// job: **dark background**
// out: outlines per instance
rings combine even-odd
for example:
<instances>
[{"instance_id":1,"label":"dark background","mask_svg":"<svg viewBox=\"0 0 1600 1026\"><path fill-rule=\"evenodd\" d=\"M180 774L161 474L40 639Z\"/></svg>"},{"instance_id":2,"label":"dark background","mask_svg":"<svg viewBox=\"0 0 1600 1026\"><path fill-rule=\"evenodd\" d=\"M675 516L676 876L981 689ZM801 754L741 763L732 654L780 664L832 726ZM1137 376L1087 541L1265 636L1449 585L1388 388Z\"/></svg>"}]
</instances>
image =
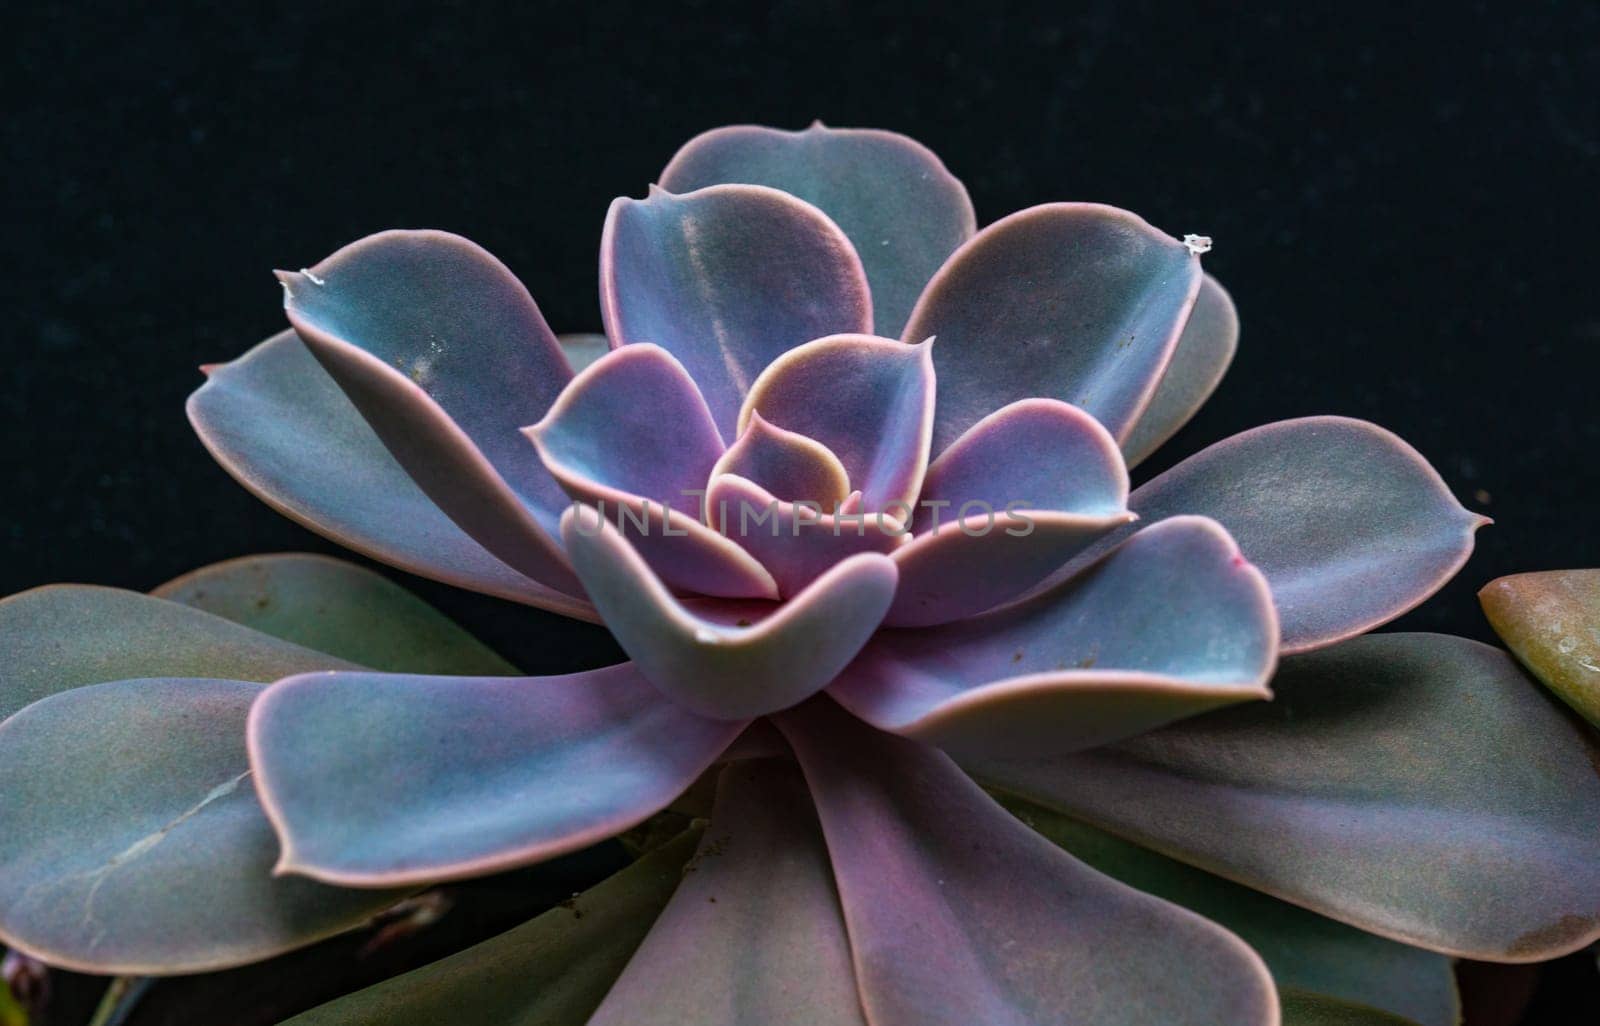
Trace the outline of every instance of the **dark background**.
<instances>
[{"instance_id":1,"label":"dark background","mask_svg":"<svg viewBox=\"0 0 1600 1026\"><path fill-rule=\"evenodd\" d=\"M230 359L284 324L271 267L304 267L358 236L387 227L452 228L487 246L524 279L558 332L599 328L595 270L600 222L613 196L642 194L679 143L705 128L743 120L797 128L813 120L899 129L930 145L969 186L982 223L1036 202L1081 198L1129 207L1171 233L1205 232L1218 242L1205 263L1234 293L1245 325L1238 360L1214 401L1139 477L1230 433L1278 418L1333 412L1377 420L1419 447L1467 504L1496 518L1461 577L1399 625L1490 638L1473 595L1489 579L1511 571L1599 565L1598 344L1600 8L1593 4L1328 5L1328 12L1180 3L1096 3L1047 10L781 2L760 10L689 3L565 10L536 5L235 6L200 12L49 7L10 14L4 76L3 301L0 594L61 579L146 588L200 564L259 550L339 550L273 513L213 466L181 412L200 363ZM615 652L599 630L395 574L533 672L597 664ZM1572 992L1595 987L1591 956L1556 973ZM1539 1022L1557 1022L1548 971Z\"/></svg>"}]
</instances>

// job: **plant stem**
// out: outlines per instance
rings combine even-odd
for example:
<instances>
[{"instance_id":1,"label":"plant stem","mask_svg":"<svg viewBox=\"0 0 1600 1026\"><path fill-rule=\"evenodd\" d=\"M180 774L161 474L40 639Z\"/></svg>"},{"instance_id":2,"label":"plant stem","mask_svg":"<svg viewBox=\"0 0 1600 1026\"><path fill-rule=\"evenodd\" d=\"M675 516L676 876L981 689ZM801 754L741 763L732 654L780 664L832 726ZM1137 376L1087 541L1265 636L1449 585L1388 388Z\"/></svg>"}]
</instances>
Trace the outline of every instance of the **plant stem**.
<instances>
[{"instance_id":1,"label":"plant stem","mask_svg":"<svg viewBox=\"0 0 1600 1026\"><path fill-rule=\"evenodd\" d=\"M154 982L154 978L146 977L119 976L114 978L109 985L88 1026L123 1026L136 1005Z\"/></svg>"}]
</instances>

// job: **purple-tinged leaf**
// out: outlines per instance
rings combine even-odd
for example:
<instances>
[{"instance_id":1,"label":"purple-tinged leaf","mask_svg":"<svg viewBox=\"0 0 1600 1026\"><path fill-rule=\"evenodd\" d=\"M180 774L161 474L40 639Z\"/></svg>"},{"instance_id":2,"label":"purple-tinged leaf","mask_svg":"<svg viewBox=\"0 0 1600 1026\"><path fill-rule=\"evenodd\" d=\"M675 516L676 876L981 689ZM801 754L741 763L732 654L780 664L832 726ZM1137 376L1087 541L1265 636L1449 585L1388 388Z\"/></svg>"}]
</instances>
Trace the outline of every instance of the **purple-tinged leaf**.
<instances>
[{"instance_id":1,"label":"purple-tinged leaf","mask_svg":"<svg viewBox=\"0 0 1600 1026\"><path fill-rule=\"evenodd\" d=\"M902 575L899 590L886 622L893 626L925 626L965 619L1020 596L1108 532L1132 519L1126 508L1128 480L1115 440L1085 412L1055 399L1029 399L1016 402L979 421L929 465L912 526L918 537L894 555Z\"/></svg>"},{"instance_id":2,"label":"purple-tinged leaf","mask_svg":"<svg viewBox=\"0 0 1600 1026\"><path fill-rule=\"evenodd\" d=\"M1217 524L1199 517L1180 517L1155 525L1067 583L1032 599L965 622L934 628L883 632L874 638L828 690L847 709L877 727L932 743L966 756L1030 761L1111 742L1220 705L1270 697L1266 682L1275 664L1277 627L1266 582Z\"/></svg>"},{"instance_id":3,"label":"purple-tinged leaf","mask_svg":"<svg viewBox=\"0 0 1600 1026\"><path fill-rule=\"evenodd\" d=\"M13 595L0 601L0 720L52 694L88 685L144 677L214 677L269 682L283 676L312 670L352 668L350 663L170 601L119 589L79 585L52 585Z\"/></svg>"},{"instance_id":4,"label":"purple-tinged leaf","mask_svg":"<svg viewBox=\"0 0 1600 1026\"><path fill-rule=\"evenodd\" d=\"M563 520L563 536L574 563L603 618L644 676L672 701L699 714L725 720L743 720L791 706L823 688L875 632L893 596L896 574L889 558L866 552L842 561L785 604L706 600L689 607L675 599L619 531L587 507L574 507Z\"/></svg>"},{"instance_id":5,"label":"purple-tinged leaf","mask_svg":"<svg viewBox=\"0 0 1600 1026\"><path fill-rule=\"evenodd\" d=\"M842 503L851 493L848 473L838 458L824 445L807 436L777 427L753 412L740 436L712 468L711 477L728 474L744 478L786 502L805 501L815 503L823 511L831 511L836 503Z\"/></svg>"},{"instance_id":6,"label":"purple-tinged leaf","mask_svg":"<svg viewBox=\"0 0 1600 1026\"><path fill-rule=\"evenodd\" d=\"M881 130L827 128L819 122L798 133L745 124L720 128L700 134L680 149L662 173L661 187L679 193L723 183L745 183L775 187L818 207L841 227L859 254L870 284L877 334L897 337L923 287L948 255L976 231L973 206L964 187L930 150L906 136Z\"/></svg>"},{"instance_id":7,"label":"purple-tinged leaf","mask_svg":"<svg viewBox=\"0 0 1600 1026\"><path fill-rule=\"evenodd\" d=\"M886 514L848 514L818 513L815 509L781 501L749 480L728 473L714 478L707 494L709 520L719 533L734 540L771 572L781 598L791 598L844 559L861 552L892 553L910 540L906 526Z\"/></svg>"},{"instance_id":8,"label":"purple-tinged leaf","mask_svg":"<svg viewBox=\"0 0 1600 1026\"><path fill-rule=\"evenodd\" d=\"M262 688L249 682L212 679L158 678L120 681L78 688L35 703L0 725L0 940L51 964L86 972L149 975L208 971L257 961L356 926L399 899L399 891L343 891L302 879L278 879L270 873L279 846L252 787L244 739L245 716Z\"/></svg>"},{"instance_id":9,"label":"purple-tinged leaf","mask_svg":"<svg viewBox=\"0 0 1600 1026\"><path fill-rule=\"evenodd\" d=\"M1129 888L1085 866L1016 821L939 752L910 740L880 734L821 699L786 713L777 721L795 749L817 805L854 951L863 1006L873 1026L1104 1026L1162 1024L1169 1026L1276 1026L1277 1013L1274 987L1261 960L1234 935L1190 912Z\"/></svg>"},{"instance_id":10,"label":"purple-tinged leaf","mask_svg":"<svg viewBox=\"0 0 1600 1026\"><path fill-rule=\"evenodd\" d=\"M693 828L594 887L522 925L451 956L318 1007L285 1022L283 1026L483 1026L583 1024L598 1005L679 884L685 863L694 853L701 831Z\"/></svg>"},{"instance_id":11,"label":"purple-tinged leaf","mask_svg":"<svg viewBox=\"0 0 1600 1026\"><path fill-rule=\"evenodd\" d=\"M739 418L741 432L758 412L767 422L819 441L837 456L850 477L850 488L862 492L861 505L868 512L886 511L906 521L927 471L935 401L935 382L929 344L912 345L867 335L838 335L818 339L788 352L768 366L750 388Z\"/></svg>"},{"instance_id":12,"label":"purple-tinged leaf","mask_svg":"<svg viewBox=\"0 0 1600 1026\"><path fill-rule=\"evenodd\" d=\"M1135 490L1128 505L1147 523L1181 513L1209 516L1223 524L1269 580L1282 624L1284 653L1303 652L1365 632L1415 607L1458 571L1472 552L1474 532L1488 520L1461 507L1439 475L1415 450L1390 432L1364 421L1324 416L1272 423L1222 440Z\"/></svg>"},{"instance_id":13,"label":"purple-tinged leaf","mask_svg":"<svg viewBox=\"0 0 1600 1026\"><path fill-rule=\"evenodd\" d=\"M612 351L577 376L539 422L523 429L551 474L575 498L589 502L600 495L622 493L641 497L698 517L702 506L694 491L702 491L725 447L703 397L681 363L665 350L650 344L636 344Z\"/></svg>"},{"instance_id":14,"label":"purple-tinged leaf","mask_svg":"<svg viewBox=\"0 0 1600 1026\"><path fill-rule=\"evenodd\" d=\"M1104 536L1131 520L1134 515L1089 516L1036 511L1029 513L985 515L977 514L916 537L891 553L901 576L895 601L885 619L886 626L914 628L935 626L967 619L1019 597Z\"/></svg>"},{"instance_id":15,"label":"purple-tinged leaf","mask_svg":"<svg viewBox=\"0 0 1600 1026\"><path fill-rule=\"evenodd\" d=\"M545 678L436 677L366 673L313 674L287 678L266 690L251 713L248 732L251 761L265 808L284 844L277 871L358 887L425 883L489 873L561 855L621 832L662 808L698 777L737 736L743 724L705 720L661 699L630 663L598 670Z\"/></svg>"},{"instance_id":16,"label":"purple-tinged leaf","mask_svg":"<svg viewBox=\"0 0 1600 1026\"><path fill-rule=\"evenodd\" d=\"M751 1026L755 1024L804 1024L808 1026L866 1026L855 982L851 949L820 827L801 773L789 762L762 761L733 764L722 771L710 824L679 888L587 1026Z\"/></svg>"},{"instance_id":17,"label":"purple-tinged leaf","mask_svg":"<svg viewBox=\"0 0 1600 1026\"><path fill-rule=\"evenodd\" d=\"M561 587L573 581L553 536L564 501L560 489L518 435L518 428L539 419L572 375L563 353L528 292L499 260L466 239L440 231L386 231L350 244L306 271L281 273L286 314L308 348L351 399L395 458L442 510L507 564L537 580Z\"/></svg>"},{"instance_id":18,"label":"purple-tinged leaf","mask_svg":"<svg viewBox=\"0 0 1600 1026\"><path fill-rule=\"evenodd\" d=\"M153 590L153 595L219 616L261 632L374 669L395 672L478 674L514 674L516 669L453 622L404 589L376 573L353 564L321 555L286 553L243 557L196 569Z\"/></svg>"},{"instance_id":19,"label":"purple-tinged leaf","mask_svg":"<svg viewBox=\"0 0 1600 1026\"><path fill-rule=\"evenodd\" d=\"M732 598L775 598L778 592L770 575L738 545L705 526L700 519L707 479L725 448L702 397L678 360L656 345L640 344L613 351L575 378L544 419L524 431L553 476L575 500L597 505L613 523L623 528L646 561L675 590Z\"/></svg>"},{"instance_id":20,"label":"purple-tinged leaf","mask_svg":"<svg viewBox=\"0 0 1600 1026\"><path fill-rule=\"evenodd\" d=\"M986 415L1017 400L1041 395L1082 407L1119 439L1126 438L1164 373L1200 285L1199 261L1184 244L1158 231L1132 213L1097 204L1059 203L1028 208L990 225L954 253L929 283L901 336L910 343L938 336L934 360L940 383L932 450L936 455Z\"/></svg>"},{"instance_id":21,"label":"purple-tinged leaf","mask_svg":"<svg viewBox=\"0 0 1600 1026\"><path fill-rule=\"evenodd\" d=\"M1541 682L1595 725L1600 726L1600 570L1563 570L1513 575L1496 579L1479 592L1481 604L1494 630L1517 657Z\"/></svg>"},{"instance_id":22,"label":"purple-tinged leaf","mask_svg":"<svg viewBox=\"0 0 1600 1026\"><path fill-rule=\"evenodd\" d=\"M1274 701L1223 710L1099 750L1030 764L968 760L969 769L997 787L1095 823L1148 847L1380 935L1447 954L1499 961L1539 961L1579 948L1600 936L1600 743L1499 650L1461 638L1422 634L1371 635L1286 660L1272 682Z\"/></svg>"},{"instance_id":23,"label":"purple-tinged leaf","mask_svg":"<svg viewBox=\"0 0 1600 1026\"><path fill-rule=\"evenodd\" d=\"M1029 826L1093 867L1141 891L1179 904L1234 932L1264 958L1287 1006L1289 989L1314 997L1333 997L1387 1010L1415 1026L1457 1026L1461 1016L1450 959L1361 931L1167 857L1032 803L1002 798L1002 803Z\"/></svg>"},{"instance_id":24,"label":"purple-tinged leaf","mask_svg":"<svg viewBox=\"0 0 1600 1026\"><path fill-rule=\"evenodd\" d=\"M188 398L188 416L202 442L224 469L270 506L306 527L371 558L429 578L591 621L597 616L586 601L524 576L491 555L429 499L389 452L358 411L291 330L268 339L231 363L208 368L208 381Z\"/></svg>"},{"instance_id":25,"label":"purple-tinged leaf","mask_svg":"<svg viewBox=\"0 0 1600 1026\"><path fill-rule=\"evenodd\" d=\"M1197 299L1168 366L1147 408L1138 418L1122 447L1130 467L1143 461L1187 423L1216 390L1235 354L1239 333L1239 321L1233 301L1224 288L1211 275L1204 275Z\"/></svg>"},{"instance_id":26,"label":"purple-tinged leaf","mask_svg":"<svg viewBox=\"0 0 1600 1026\"><path fill-rule=\"evenodd\" d=\"M1000 511L1015 503L1028 509L1108 516L1125 511L1129 488L1128 475L1115 441L1105 429L1084 411L1059 400L1036 398L1017 401L982 418L929 465L913 527L919 533L930 528L937 507L947 520L961 515L964 502L981 503Z\"/></svg>"},{"instance_id":27,"label":"purple-tinged leaf","mask_svg":"<svg viewBox=\"0 0 1600 1026\"><path fill-rule=\"evenodd\" d=\"M752 185L720 185L677 196L655 188L644 202L620 197L610 207L601 242L600 279L602 312L607 334L615 346L647 341L664 347L682 362L703 392L724 438L733 438L742 398L759 373L779 355L809 340L836 333L871 331L871 299L861 262L842 231L815 207L778 190Z\"/></svg>"}]
</instances>

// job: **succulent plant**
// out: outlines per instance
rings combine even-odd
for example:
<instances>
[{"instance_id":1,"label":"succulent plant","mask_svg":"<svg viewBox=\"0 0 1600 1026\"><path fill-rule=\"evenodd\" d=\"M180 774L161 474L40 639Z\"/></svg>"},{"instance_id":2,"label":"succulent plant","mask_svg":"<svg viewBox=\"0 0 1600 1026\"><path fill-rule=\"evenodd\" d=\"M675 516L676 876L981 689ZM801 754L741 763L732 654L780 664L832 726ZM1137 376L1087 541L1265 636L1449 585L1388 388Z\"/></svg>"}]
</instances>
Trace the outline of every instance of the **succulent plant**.
<instances>
[{"instance_id":1,"label":"succulent plant","mask_svg":"<svg viewBox=\"0 0 1600 1026\"><path fill-rule=\"evenodd\" d=\"M1591 723L1600 726L1600 570L1559 570L1511 575L1497 579L1481 590L1479 599L1492 626L1519 660L1542 682Z\"/></svg>"},{"instance_id":2,"label":"succulent plant","mask_svg":"<svg viewBox=\"0 0 1600 1026\"><path fill-rule=\"evenodd\" d=\"M53 963L118 973L190 972L258 959L358 923L416 888L542 860L623 832L671 806L710 817L616 878L509 935L305 1016L302 1022L515 1021L650 1024L1211 1023L1455 1021L1447 955L1526 962L1574 949L1600 934L1600 793L1594 741L1495 648L1435 634L1360 635L1417 605L1462 566L1479 525L1417 452L1380 427L1334 416L1273 423L1220 442L1130 492L1128 470L1188 421L1223 376L1238 335L1232 300L1199 266L1209 239L1169 237L1128 212L1082 202L1035 206L979 230L964 188L929 151L900 135L819 127L796 133L737 126L700 135L675 156L646 200L618 199L606 219L599 258L603 336L556 336L511 271L473 243L443 232L383 232L281 280L291 328L208 374L188 413L213 456L273 507L361 553L421 575L607 626L631 660L558 677L520 677L409 598L337 563L254 563L208 570L151 598L81 588L30 593L0 605L0 627L23 653L5 686L0 750L0 935ZM273 621L239 578L274 579Z\"/></svg>"}]
</instances>

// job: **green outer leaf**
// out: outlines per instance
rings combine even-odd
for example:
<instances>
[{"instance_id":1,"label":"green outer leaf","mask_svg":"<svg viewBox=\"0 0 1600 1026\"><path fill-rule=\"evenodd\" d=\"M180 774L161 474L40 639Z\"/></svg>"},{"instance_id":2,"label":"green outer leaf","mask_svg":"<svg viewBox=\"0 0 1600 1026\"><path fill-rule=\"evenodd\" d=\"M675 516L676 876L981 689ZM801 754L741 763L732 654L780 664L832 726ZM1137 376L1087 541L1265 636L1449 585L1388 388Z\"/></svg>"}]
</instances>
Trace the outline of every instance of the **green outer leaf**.
<instances>
[{"instance_id":1,"label":"green outer leaf","mask_svg":"<svg viewBox=\"0 0 1600 1026\"><path fill-rule=\"evenodd\" d=\"M1286 990L1303 992L1310 999L1339 998L1383 1009L1416 1026L1455 1026L1461 1015L1450 959L1367 933L1177 861L1030 802L1003 796L1000 801L1026 824L1093 867L1136 888L1181 905L1230 929L1263 956L1283 996Z\"/></svg>"},{"instance_id":2,"label":"green outer leaf","mask_svg":"<svg viewBox=\"0 0 1600 1026\"><path fill-rule=\"evenodd\" d=\"M244 723L260 686L244 681L180 678L117 681L74 689L40 700L0 726L0 939L48 963L88 972L153 975L206 971L257 961L356 926L403 896L404 892L338 890L300 878L272 876L279 845L249 780Z\"/></svg>"},{"instance_id":3,"label":"green outer leaf","mask_svg":"<svg viewBox=\"0 0 1600 1026\"><path fill-rule=\"evenodd\" d=\"M1411 1021L1391 1013L1350 1002L1341 1001L1324 995L1296 991L1280 992L1283 1015L1282 1026L1411 1026Z\"/></svg>"},{"instance_id":4,"label":"green outer leaf","mask_svg":"<svg viewBox=\"0 0 1600 1026\"><path fill-rule=\"evenodd\" d=\"M1562 570L1506 576L1489 583L1478 595L1486 615L1497 634L1538 679L1592 723L1600 727L1600 570Z\"/></svg>"},{"instance_id":5,"label":"green outer leaf","mask_svg":"<svg viewBox=\"0 0 1600 1026\"><path fill-rule=\"evenodd\" d=\"M295 1016L281 1026L549 1026L580 1026L597 1007L678 886L683 866L695 851L701 830L698 826L574 899L512 930L452 956Z\"/></svg>"},{"instance_id":6,"label":"green outer leaf","mask_svg":"<svg viewBox=\"0 0 1600 1026\"><path fill-rule=\"evenodd\" d=\"M251 555L203 567L159 586L151 594L219 616L270 635L383 671L457 675L506 675L518 670L446 617L379 573L331 557L298 553Z\"/></svg>"},{"instance_id":7,"label":"green outer leaf","mask_svg":"<svg viewBox=\"0 0 1600 1026\"><path fill-rule=\"evenodd\" d=\"M176 603L118 589L79 585L51 585L0 599L0 720L49 695L90 684L142 677L215 677L264 683L296 673L353 667L341 659L305 648Z\"/></svg>"}]
</instances>

